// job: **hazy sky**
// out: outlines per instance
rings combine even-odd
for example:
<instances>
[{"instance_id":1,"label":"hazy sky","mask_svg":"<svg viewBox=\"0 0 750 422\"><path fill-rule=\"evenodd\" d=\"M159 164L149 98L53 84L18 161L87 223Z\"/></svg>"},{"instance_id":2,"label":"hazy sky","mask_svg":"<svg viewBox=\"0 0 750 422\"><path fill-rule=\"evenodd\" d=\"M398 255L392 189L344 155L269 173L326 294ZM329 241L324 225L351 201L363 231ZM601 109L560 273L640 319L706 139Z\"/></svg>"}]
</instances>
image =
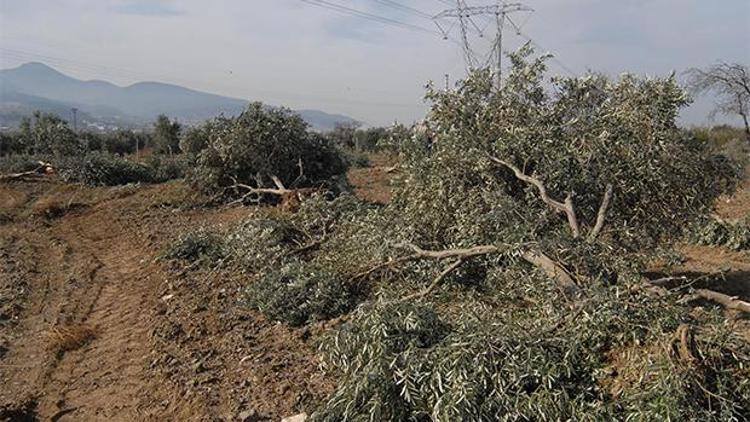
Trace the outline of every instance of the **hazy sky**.
<instances>
[{"instance_id":1,"label":"hazy sky","mask_svg":"<svg viewBox=\"0 0 750 422\"><path fill-rule=\"evenodd\" d=\"M146 80L170 82L214 93L298 108L311 108L346 114L372 124L387 124L397 120L410 122L423 116L426 107L422 101L424 84L431 79L442 85L447 72L453 80L464 75L463 57L457 44L442 39L438 34L403 28L342 14L296 0L0 0L0 68L14 67L27 61L40 61L81 79L104 79L121 85ZM544 49L555 54L559 62L550 62L552 74L583 73L590 69L614 75L627 72L660 76L694 66L705 66L721 60L750 63L750 0L526 0L535 13L514 15L516 23ZM433 16L448 7L440 0L326 0L434 31L435 27L427 18L385 4L398 2ZM683 115L689 123L703 123L711 104L704 99ZM505 48L511 51L527 40L507 30ZM494 0L466 0L471 5L491 4Z\"/></svg>"}]
</instances>

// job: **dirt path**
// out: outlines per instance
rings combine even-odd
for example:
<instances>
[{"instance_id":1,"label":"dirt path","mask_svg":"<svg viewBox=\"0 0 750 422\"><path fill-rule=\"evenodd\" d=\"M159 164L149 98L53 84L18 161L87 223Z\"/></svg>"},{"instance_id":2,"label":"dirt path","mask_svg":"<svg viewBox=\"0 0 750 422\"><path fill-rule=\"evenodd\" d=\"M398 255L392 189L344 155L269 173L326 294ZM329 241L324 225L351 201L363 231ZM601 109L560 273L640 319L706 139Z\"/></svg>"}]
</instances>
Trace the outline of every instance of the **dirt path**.
<instances>
[{"instance_id":1,"label":"dirt path","mask_svg":"<svg viewBox=\"0 0 750 422\"><path fill-rule=\"evenodd\" d=\"M149 330L155 316L156 293L163 278L149 251L143 247L143 240L133 230L134 221L123 217L116 206L105 204L80 213L40 224L33 221L3 229L1 233L14 239L8 249L22 242L37 261L33 268L26 268L22 275L29 287L27 304L19 317L5 357L0 364L0 379L7 388L0 389L0 404L9 419L25 417L45 420L143 420L189 408L194 418L201 419L195 408L178 402L171 385L149 369L150 359L154 359Z\"/></svg>"},{"instance_id":2,"label":"dirt path","mask_svg":"<svg viewBox=\"0 0 750 422\"><path fill-rule=\"evenodd\" d=\"M238 292L248 281L242 274L183 271L179 264L155 259L177 235L203 225L234 224L254 210L240 207L183 209L185 192L192 192L180 183L129 188L85 188L53 183L45 185L37 184L0 185L0 215L6 216L0 223L0 420L117 420L195 420L199 421L274 420L310 409L333 388L320 367L308 332L273 323L238 303Z\"/></svg>"}]
</instances>

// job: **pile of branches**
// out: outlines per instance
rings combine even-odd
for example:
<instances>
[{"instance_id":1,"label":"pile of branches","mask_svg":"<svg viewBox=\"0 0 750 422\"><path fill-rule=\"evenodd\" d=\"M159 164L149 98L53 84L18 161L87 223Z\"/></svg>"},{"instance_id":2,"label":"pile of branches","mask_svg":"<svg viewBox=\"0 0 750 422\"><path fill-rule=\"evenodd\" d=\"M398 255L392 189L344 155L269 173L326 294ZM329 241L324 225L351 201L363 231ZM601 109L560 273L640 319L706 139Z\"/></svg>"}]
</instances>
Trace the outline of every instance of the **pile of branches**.
<instances>
[{"instance_id":1,"label":"pile of branches","mask_svg":"<svg viewBox=\"0 0 750 422\"><path fill-rule=\"evenodd\" d=\"M338 191L339 178L346 171L346 163L336 148L324 137L309 130L308 125L300 116L287 109L270 107L259 103L251 103L244 112L234 118L219 117L188 133L182 143L183 150L194 157L194 166L188 176L189 182L196 188L205 193L242 203L268 201L273 201L285 196L295 195L299 189L309 189L325 191Z\"/></svg>"},{"instance_id":2,"label":"pile of branches","mask_svg":"<svg viewBox=\"0 0 750 422\"><path fill-rule=\"evenodd\" d=\"M127 159L117 155L94 151L96 152L81 152L75 155L59 156L40 155L42 156L17 155L0 158L0 182L23 180L41 180L51 174L58 174L62 180L67 182L78 183L90 186L113 186L134 183L157 183L184 177L189 162L183 157L169 157L155 156L151 157L144 162L139 162Z\"/></svg>"},{"instance_id":3,"label":"pile of branches","mask_svg":"<svg viewBox=\"0 0 750 422\"><path fill-rule=\"evenodd\" d=\"M690 242L702 245L723 246L737 251L750 249L750 217L744 221L731 222L715 217L703 219L693 224L688 231L687 237Z\"/></svg>"},{"instance_id":4,"label":"pile of branches","mask_svg":"<svg viewBox=\"0 0 750 422\"><path fill-rule=\"evenodd\" d=\"M244 253L233 253L250 277L244 296L247 303L270 318L295 325L312 323L355 310L340 327L319 340L325 367L340 377L335 392L312 414L312 420L596 420L609 419L744 420L750 415L747 359L750 349L740 334L744 321L727 321L725 310L741 314L750 311L748 302L717 292L643 277L646 266L661 246L681 237L684 225L708 215L716 198L736 186L737 168L676 128L675 117L688 98L673 78L641 79L627 75L614 82L598 74L576 79L553 79L553 91L544 89L545 57L534 59L528 47L510 56L514 67L499 90L489 72L477 71L454 90L427 92L434 105L423 127L397 142L400 160L392 203L376 207L346 195L330 201L318 196L304 202L297 214L246 221L232 239Z\"/></svg>"}]
</instances>

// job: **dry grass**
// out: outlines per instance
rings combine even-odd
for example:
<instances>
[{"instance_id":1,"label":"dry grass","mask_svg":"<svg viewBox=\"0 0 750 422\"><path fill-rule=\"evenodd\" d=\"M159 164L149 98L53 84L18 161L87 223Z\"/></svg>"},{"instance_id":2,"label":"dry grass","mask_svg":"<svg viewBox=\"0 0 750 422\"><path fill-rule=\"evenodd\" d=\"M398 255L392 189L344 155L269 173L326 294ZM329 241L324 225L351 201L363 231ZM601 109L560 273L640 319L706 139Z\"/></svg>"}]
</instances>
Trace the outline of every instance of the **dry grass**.
<instances>
[{"instance_id":1,"label":"dry grass","mask_svg":"<svg viewBox=\"0 0 750 422\"><path fill-rule=\"evenodd\" d=\"M78 324L58 327L54 327L46 333L49 341L48 349L57 354L61 354L81 348L96 337L96 329L86 324Z\"/></svg>"}]
</instances>

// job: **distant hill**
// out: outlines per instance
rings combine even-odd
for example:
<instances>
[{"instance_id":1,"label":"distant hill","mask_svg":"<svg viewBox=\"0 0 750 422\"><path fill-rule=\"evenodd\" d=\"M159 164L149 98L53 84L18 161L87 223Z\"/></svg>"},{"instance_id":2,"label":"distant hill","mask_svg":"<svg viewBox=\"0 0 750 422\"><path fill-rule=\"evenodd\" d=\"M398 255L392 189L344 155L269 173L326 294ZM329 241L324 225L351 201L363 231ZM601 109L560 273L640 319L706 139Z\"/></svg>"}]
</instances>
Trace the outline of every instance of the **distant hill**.
<instances>
[{"instance_id":1,"label":"distant hill","mask_svg":"<svg viewBox=\"0 0 750 422\"><path fill-rule=\"evenodd\" d=\"M126 126L142 126L153 121L157 115L163 113L184 123L195 124L220 114L236 115L246 107L248 101L197 91L176 85L156 82L141 82L125 87L121 87L106 81L95 80L85 81L70 77L44 64L33 62L11 69L0 70L0 126L16 126L21 118L36 110L55 113L69 119L72 107L78 108L80 121L100 124ZM332 114L317 110L299 110L300 115L316 130L332 129L336 123L349 123L355 120L347 116Z\"/></svg>"}]
</instances>

